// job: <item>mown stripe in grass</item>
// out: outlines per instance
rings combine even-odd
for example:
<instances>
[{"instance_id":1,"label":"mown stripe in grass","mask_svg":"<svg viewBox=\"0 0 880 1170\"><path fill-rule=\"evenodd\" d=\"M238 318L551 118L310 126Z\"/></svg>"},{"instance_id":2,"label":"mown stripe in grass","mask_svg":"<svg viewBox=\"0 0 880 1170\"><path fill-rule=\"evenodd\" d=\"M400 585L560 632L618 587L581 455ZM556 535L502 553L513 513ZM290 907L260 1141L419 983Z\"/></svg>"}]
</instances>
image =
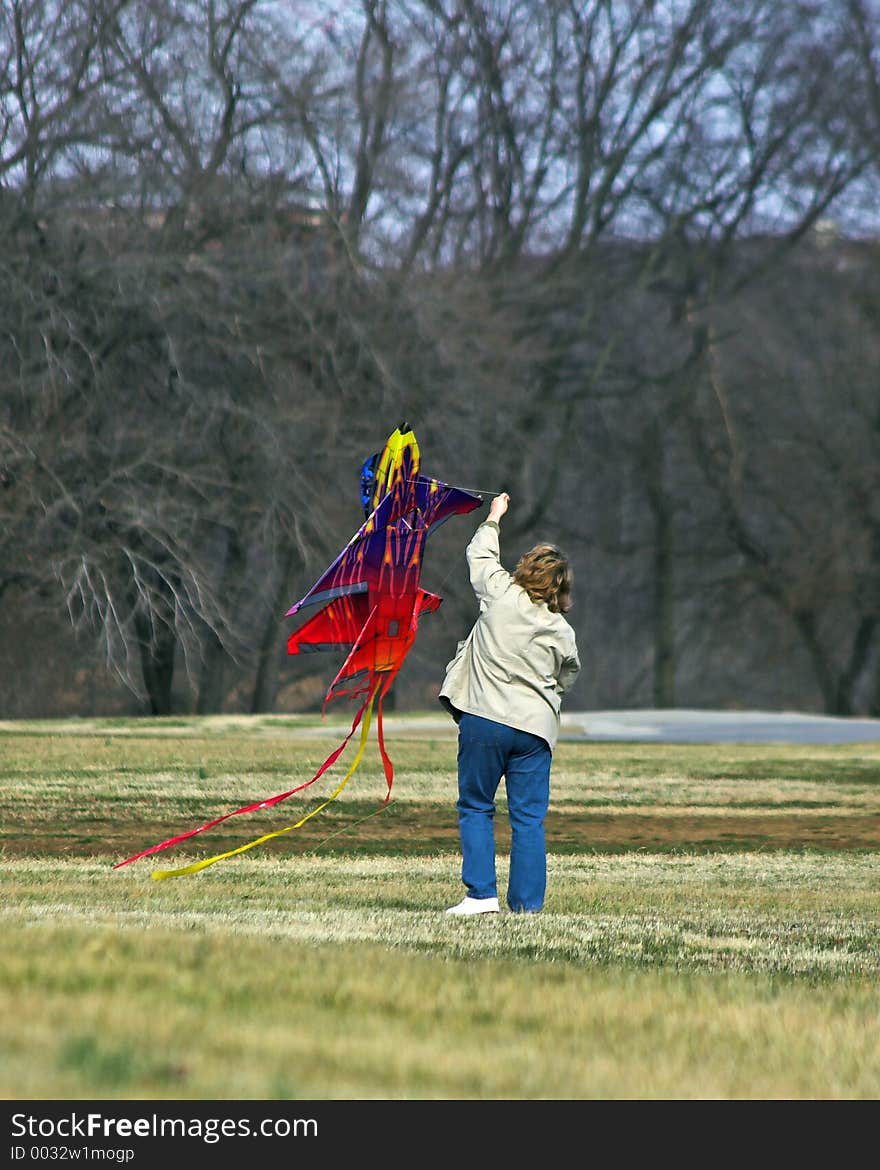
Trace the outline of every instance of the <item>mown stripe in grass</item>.
<instances>
[{"instance_id":1,"label":"mown stripe in grass","mask_svg":"<svg viewBox=\"0 0 880 1170\"><path fill-rule=\"evenodd\" d=\"M562 853L691 850L703 852L808 849L833 852L880 849L880 815L872 813L810 812L685 812L665 810L651 814L627 810L599 814L566 807L553 810L547 817L545 833L548 848ZM419 856L459 846L456 810L434 804L393 803L385 807L366 801L332 806L288 835L258 847L274 856L317 850ZM177 817L157 818L156 810L118 809L92 805L56 819L34 814L25 825L5 822L0 830L0 846L7 855L81 856L100 851L122 859L200 824L194 803L188 819L176 804ZM236 825L227 822L189 842L208 856L231 849L264 833L293 825L303 812L302 804L289 807L287 817L258 815L242 817ZM510 827L505 814L496 816L496 843L500 851L510 850ZM173 849L162 854L173 858ZM206 805L200 815L209 816Z\"/></svg>"}]
</instances>

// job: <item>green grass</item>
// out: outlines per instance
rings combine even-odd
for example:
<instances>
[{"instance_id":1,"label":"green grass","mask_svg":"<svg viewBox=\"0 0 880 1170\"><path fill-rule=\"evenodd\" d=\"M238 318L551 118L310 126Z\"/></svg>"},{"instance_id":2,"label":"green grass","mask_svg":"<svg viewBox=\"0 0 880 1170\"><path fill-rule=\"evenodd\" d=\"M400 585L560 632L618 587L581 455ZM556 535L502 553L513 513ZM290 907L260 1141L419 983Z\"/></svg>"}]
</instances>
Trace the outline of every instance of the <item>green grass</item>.
<instances>
[{"instance_id":1,"label":"green grass","mask_svg":"<svg viewBox=\"0 0 880 1170\"><path fill-rule=\"evenodd\" d=\"M237 817L179 846L114 870L114 864L148 846L306 780L348 728L343 719L257 718L0 724L0 1011L0 1097L7 1099L315 1100L320 1099L875 1098L880 1096L880 914L880 744L840 746L561 744L554 762L547 905L542 915L449 919L441 911L461 896L455 816L455 734L396 719L387 744L397 767L390 805L381 807L385 784L374 743L338 800L292 833L190 876L154 882L153 869L181 866L291 824L329 796L343 769L274 808ZM503 895L508 839L503 799L498 814L499 876Z\"/></svg>"}]
</instances>

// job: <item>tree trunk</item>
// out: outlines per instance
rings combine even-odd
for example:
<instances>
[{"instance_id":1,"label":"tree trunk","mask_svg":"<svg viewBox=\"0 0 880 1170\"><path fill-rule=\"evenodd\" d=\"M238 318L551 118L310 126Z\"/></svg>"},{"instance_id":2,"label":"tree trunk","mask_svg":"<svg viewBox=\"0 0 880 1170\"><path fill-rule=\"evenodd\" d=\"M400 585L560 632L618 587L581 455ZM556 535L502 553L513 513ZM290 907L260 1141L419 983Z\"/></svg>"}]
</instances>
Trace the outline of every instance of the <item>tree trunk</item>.
<instances>
[{"instance_id":1,"label":"tree trunk","mask_svg":"<svg viewBox=\"0 0 880 1170\"><path fill-rule=\"evenodd\" d=\"M218 713L222 711L225 692L224 668L227 655L222 643L214 631L210 629L203 647L203 660L200 674L196 713L201 715Z\"/></svg>"},{"instance_id":2,"label":"tree trunk","mask_svg":"<svg viewBox=\"0 0 880 1170\"><path fill-rule=\"evenodd\" d=\"M654 426L645 445L644 466L648 491L648 500L654 522L652 568L653 611L652 617L654 657L653 666L653 705L659 709L675 707L675 677L676 673L675 638L673 509L663 481L663 449L659 431Z\"/></svg>"},{"instance_id":3,"label":"tree trunk","mask_svg":"<svg viewBox=\"0 0 880 1170\"><path fill-rule=\"evenodd\" d=\"M170 715L172 710L172 691L176 646L176 636L173 629L161 622L152 623L146 614L138 614L134 620L139 642L143 677L151 714L159 716Z\"/></svg>"},{"instance_id":4,"label":"tree trunk","mask_svg":"<svg viewBox=\"0 0 880 1170\"><path fill-rule=\"evenodd\" d=\"M847 703L850 713L855 713L854 690L859 678L866 667L878 620L875 615L869 614L860 620L855 634L849 663L838 681L838 691L839 701Z\"/></svg>"},{"instance_id":5,"label":"tree trunk","mask_svg":"<svg viewBox=\"0 0 880 1170\"><path fill-rule=\"evenodd\" d=\"M286 558L273 599L271 609L265 620L263 636L261 640L256 675L251 703L251 714L271 713L274 708L278 685L278 675L282 640L286 640L286 634L281 622L281 616L289 606L285 604L290 581L294 572L303 562L296 547L291 547Z\"/></svg>"},{"instance_id":6,"label":"tree trunk","mask_svg":"<svg viewBox=\"0 0 880 1170\"><path fill-rule=\"evenodd\" d=\"M671 708L675 706L675 681L676 669L672 519L669 509L665 507L655 513L654 580L654 660L653 699L655 708Z\"/></svg>"},{"instance_id":7,"label":"tree trunk","mask_svg":"<svg viewBox=\"0 0 880 1170\"><path fill-rule=\"evenodd\" d=\"M846 716L852 713L848 696L842 693L834 674L831 664L823 649L817 633L815 613L811 610L799 610L793 614L794 621L807 649L813 664L814 671L823 699L823 707L826 714L831 715Z\"/></svg>"},{"instance_id":8,"label":"tree trunk","mask_svg":"<svg viewBox=\"0 0 880 1170\"><path fill-rule=\"evenodd\" d=\"M216 628L208 626L202 648L203 658L200 672L196 710L199 715L218 713L222 711L226 695L225 667L230 657ZM238 534L230 527L226 532L226 546L222 576L219 590L235 622L238 612L238 602L246 559Z\"/></svg>"}]
</instances>

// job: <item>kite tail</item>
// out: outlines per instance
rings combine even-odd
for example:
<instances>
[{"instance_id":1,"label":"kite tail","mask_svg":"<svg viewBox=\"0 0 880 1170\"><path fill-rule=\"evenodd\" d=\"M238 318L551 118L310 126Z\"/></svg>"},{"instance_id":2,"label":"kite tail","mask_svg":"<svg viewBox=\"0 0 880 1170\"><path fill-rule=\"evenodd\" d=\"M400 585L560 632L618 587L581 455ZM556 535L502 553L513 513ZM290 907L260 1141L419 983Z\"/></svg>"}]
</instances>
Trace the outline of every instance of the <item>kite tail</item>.
<instances>
[{"instance_id":1,"label":"kite tail","mask_svg":"<svg viewBox=\"0 0 880 1170\"><path fill-rule=\"evenodd\" d=\"M156 880L196 873L222 860L238 855L270 840L286 834L300 827L335 800L345 787L359 765L366 746L373 707L379 688L378 682L367 697L359 712L345 741L346 744L363 716L363 722L358 750L346 775L329 797L293 825L263 835L254 840L236 848L189 865L169 870L156 870L150 876ZM321 770L325 770L326 764Z\"/></svg>"},{"instance_id":2,"label":"kite tail","mask_svg":"<svg viewBox=\"0 0 880 1170\"><path fill-rule=\"evenodd\" d=\"M383 721L383 701L389 691L394 680L394 673L387 676L382 686L379 695L377 711L377 737L387 785L387 791L383 802L384 806L390 802L392 785L394 776L393 765L385 747Z\"/></svg>"},{"instance_id":3,"label":"kite tail","mask_svg":"<svg viewBox=\"0 0 880 1170\"><path fill-rule=\"evenodd\" d=\"M350 730L339 746L332 752L309 780L287 791L272 797L243 807L216 818L196 828L152 846L114 865L115 870L139 859L168 848L208 830L235 816L272 807L313 784L336 762L345 749L376 695L374 690L366 698L354 717ZM367 726L370 722L368 713Z\"/></svg>"}]
</instances>

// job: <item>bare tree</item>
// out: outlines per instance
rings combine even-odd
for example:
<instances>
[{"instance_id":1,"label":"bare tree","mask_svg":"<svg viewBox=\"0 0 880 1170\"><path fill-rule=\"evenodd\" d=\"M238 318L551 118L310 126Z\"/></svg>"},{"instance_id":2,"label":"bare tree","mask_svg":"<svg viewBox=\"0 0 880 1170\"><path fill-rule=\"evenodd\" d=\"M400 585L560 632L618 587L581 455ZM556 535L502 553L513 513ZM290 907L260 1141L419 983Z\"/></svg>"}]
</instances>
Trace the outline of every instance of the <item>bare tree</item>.
<instances>
[{"instance_id":1,"label":"bare tree","mask_svg":"<svg viewBox=\"0 0 880 1170\"><path fill-rule=\"evenodd\" d=\"M356 5L291 9L262 0L80 0L65 7L19 1L4 8L8 46L0 60L0 211L9 239L0 304L0 509L6 587L68 600L75 621L98 637L114 667L156 712L182 703L207 712L229 702L264 710L301 667L283 663L283 612L358 523L356 468L401 420L416 423L431 471L487 493L509 489L515 501L507 531L512 550L540 530L565 542L629 631L610 690L627 701L677 702L679 663L699 642L700 589L724 597L730 570L746 571L729 523L730 475L706 389L730 361L724 351L759 278L768 278L827 212L858 214L876 187L876 61L874 3L680 3L446 0L363 0ZM440 653L470 602L455 580L422 653ZM756 489L741 518L751 526L764 496ZM790 581L808 568L792 555L783 567ZM458 539L444 531L437 550L461 551ZM851 83L844 95L833 80L842 61Z\"/></svg>"},{"instance_id":2,"label":"bare tree","mask_svg":"<svg viewBox=\"0 0 880 1170\"><path fill-rule=\"evenodd\" d=\"M732 333L726 346L711 345L711 377L690 420L693 441L706 478L721 502L727 533L742 560L745 589L739 602L762 596L781 612L797 632L825 711L842 716L877 707L873 688L866 688L866 668L877 651L876 635L880 618L880 569L877 507L878 419L874 370L880 350L880 339L863 314L876 292L876 274L871 249L837 240L817 244L794 262L777 270L727 324Z\"/></svg>"}]
</instances>

